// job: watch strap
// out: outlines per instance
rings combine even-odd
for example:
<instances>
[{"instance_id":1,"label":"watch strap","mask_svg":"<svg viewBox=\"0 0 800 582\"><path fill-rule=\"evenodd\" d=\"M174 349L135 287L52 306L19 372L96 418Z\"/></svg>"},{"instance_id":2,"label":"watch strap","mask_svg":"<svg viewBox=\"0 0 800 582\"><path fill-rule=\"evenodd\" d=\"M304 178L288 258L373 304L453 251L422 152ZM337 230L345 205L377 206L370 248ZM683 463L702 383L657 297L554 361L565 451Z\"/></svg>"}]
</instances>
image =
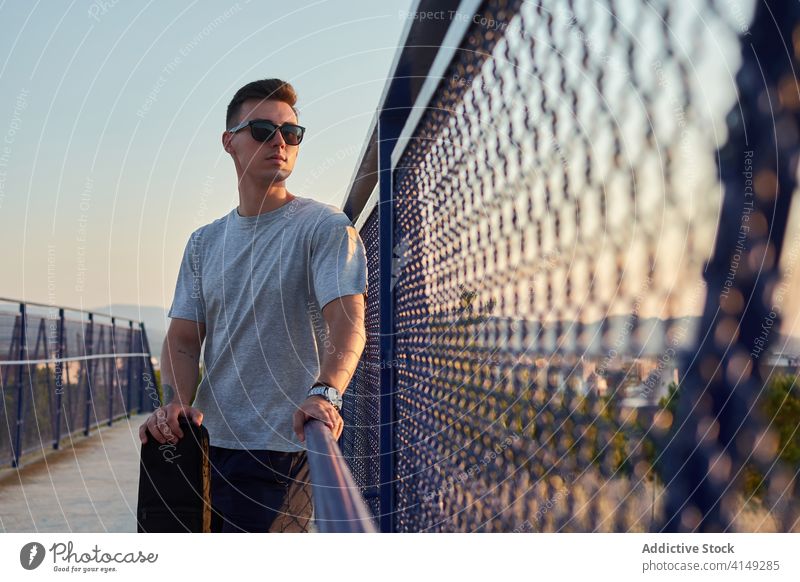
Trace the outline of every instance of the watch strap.
<instances>
[{"instance_id":1,"label":"watch strap","mask_svg":"<svg viewBox=\"0 0 800 582\"><path fill-rule=\"evenodd\" d=\"M307 395L309 396L318 395L324 398L338 411L342 410L340 405L342 401L341 394L338 389L326 383L318 381L310 388ZM333 401L327 394L327 390L334 390L338 398L338 402Z\"/></svg>"}]
</instances>

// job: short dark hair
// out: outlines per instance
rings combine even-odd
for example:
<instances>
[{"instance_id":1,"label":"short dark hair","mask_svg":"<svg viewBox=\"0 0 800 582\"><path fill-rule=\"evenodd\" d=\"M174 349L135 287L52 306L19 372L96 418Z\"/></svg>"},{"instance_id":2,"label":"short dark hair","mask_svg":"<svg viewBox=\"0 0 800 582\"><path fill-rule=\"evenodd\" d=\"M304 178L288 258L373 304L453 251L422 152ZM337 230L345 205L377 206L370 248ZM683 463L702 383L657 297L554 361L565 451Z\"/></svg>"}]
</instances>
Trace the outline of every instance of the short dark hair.
<instances>
[{"instance_id":1,"label":"short dark hair","mask_svg":"<svg viewBox=\"0 0 800 582\"><path fill-rule=\"evenodd\" d=\"M291 84L280 79L275 78L259 80L249 83L238 90L229 104L227 109L226 122L226 128L230 128L238 122L241 106L245 101L253 99L262 100L277 100L282 101L291 106L295 114L299 118L296 108L294 107L297 100L297 94Z\"/></svg>"}]
</instances>

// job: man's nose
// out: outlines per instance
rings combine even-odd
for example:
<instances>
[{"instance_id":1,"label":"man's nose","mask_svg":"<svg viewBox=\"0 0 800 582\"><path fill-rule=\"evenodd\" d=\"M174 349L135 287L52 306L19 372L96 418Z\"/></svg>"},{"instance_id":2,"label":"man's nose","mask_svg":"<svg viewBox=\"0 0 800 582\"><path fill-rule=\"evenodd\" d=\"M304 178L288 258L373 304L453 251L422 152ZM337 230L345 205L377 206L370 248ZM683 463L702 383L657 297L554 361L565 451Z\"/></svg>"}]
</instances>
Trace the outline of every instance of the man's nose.
<instances>
[{"instance_id":1,"label":"man's nose","mask_svg":"<svg viewBox=\"0 0 800 582\"><path fill-rule=\"evenodd\" d=\"M271 145L276 144L282 147L286 147L286 143L284 139L280 130L276 130L274 135L272 137L267 143Z\"/></svg>"}]
</instances>

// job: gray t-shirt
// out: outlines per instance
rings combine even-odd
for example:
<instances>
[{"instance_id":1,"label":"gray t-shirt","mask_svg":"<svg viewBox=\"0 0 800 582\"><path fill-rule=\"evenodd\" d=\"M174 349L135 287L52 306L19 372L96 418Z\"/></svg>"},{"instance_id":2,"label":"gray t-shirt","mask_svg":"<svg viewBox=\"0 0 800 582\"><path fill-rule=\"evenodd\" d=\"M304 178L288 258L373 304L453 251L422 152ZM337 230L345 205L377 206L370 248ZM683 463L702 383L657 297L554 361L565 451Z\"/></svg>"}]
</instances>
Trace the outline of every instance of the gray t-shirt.
<instances>
[{"instance_id":1,"label":"gray t-shirt","mask_svg":"<svg viewBox=\"0 0 800 582\"><path fill-rule=\"evenodd\" d=\"M366 293L367 267L364 245L347 216L336 207L299 196L280 208L252 217L241 217L237 209L194 232L186 245L169 317L205 322L206 330L203 359L205 372L193 405L204 413L204 424L210 433L210 445L235 449L263 449L294 452L306 449L292 430L292 416L319 373L321 350L333 351L321 308L338 297Z\"/></svg>"}]
</instances>

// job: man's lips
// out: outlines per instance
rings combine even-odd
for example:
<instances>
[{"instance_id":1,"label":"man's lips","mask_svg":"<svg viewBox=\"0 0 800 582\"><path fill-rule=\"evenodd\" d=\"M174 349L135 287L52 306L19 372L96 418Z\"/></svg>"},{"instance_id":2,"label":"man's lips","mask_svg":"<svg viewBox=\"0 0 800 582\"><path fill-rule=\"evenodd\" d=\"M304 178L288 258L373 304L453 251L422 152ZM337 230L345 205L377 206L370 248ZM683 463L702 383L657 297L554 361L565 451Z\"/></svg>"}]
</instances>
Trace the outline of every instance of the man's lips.
<instances>
[{"instance_id":1,"label":"man's lips","mask_svg":"<svg viewBox=\"0 0 800 582\"><path fill-rule=\"evenodd\" d=\"M276 155L266 158L269 160L275 160L286 161L286 158L280 155Z\"/></svg>"}]
</instances>

